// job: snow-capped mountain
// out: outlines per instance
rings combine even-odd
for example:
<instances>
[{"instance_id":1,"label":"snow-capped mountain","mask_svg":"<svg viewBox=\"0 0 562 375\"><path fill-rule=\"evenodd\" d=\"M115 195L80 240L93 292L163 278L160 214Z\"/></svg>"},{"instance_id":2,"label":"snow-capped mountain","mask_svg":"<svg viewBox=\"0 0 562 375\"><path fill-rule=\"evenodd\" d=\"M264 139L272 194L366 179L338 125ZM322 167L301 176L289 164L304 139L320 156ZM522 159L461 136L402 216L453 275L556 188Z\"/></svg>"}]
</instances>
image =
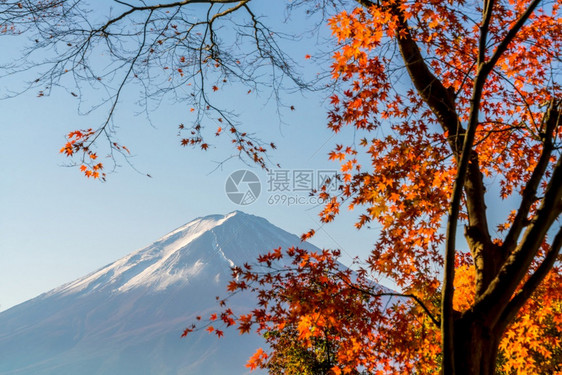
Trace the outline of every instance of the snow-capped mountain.
<instances>
[{"instance_id":1,"label":"snow-capped mountain","mask_svg":"<svg viewBox=\"0 0 562 375\"><path fill-rule=\"evenodd\" d=\"M199 375L242 374L249 372L244 365L251 354L263 344L261 337L245 335L239 336L233 329L221 340L202 332L191 335L186 339L180 339L181 330L194 321L195 317L216 310L216 296L225 294L225 285L230 280L230 266L254 262L258 255L277 247L303 246L312 250L314 246L301 243L299 238L273 225L264 219L237 211L226 215L214 215L196 219L166 235L152 244L73 282L68 283L26 302L0 313L0 374L52 375L79 375L102 374L106 375L179 374ZM250 308L253 302L251 296L238 296L229 302L237 309Z\"/></svg>"}]
</instances>

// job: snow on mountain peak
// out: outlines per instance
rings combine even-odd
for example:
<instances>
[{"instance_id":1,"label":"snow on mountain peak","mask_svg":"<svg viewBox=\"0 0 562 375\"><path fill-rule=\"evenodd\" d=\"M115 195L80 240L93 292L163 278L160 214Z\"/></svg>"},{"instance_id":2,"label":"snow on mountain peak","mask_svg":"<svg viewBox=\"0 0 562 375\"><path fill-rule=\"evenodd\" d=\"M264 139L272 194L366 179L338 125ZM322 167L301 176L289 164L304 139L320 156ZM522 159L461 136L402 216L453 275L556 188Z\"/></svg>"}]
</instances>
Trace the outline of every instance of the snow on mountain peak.
<instances>
[{"instance_id":1,"label":"snow on mountain peak","mask_svg":"<svg viewBox=\"0 0 562 375\"><path fill-rule=\"evenodd\" d=\"M163 290L172 285L189 283L203 273L201 278L214 279L216 282L230 274L230 268L236 264L240 265L244 262L254 262L258 254L266 252L278 246L288 247L300 244L298 237L276 227L264 219L238 211L234 211L226 215L212 215L198 218L174 230L147 247L134 252L99 270L82 278L53 290L50 294L55 293L65 294L82 293L104 290L110 290L115 294L141 287L146 287L156 291Z\"/></svg>"},{"instance_id":2,"label":"snow on mountain peak","mask_svg":"<svg viewBox=\"0 0 562 375\"><path fill-rule=\"evenodd\" d=\"M220 341L204 332L196 332L190 340L180 340L180 333L202 312L218 308L215 297L226 291L226 285L230 278L230 267L243 261L254 262L258 254L298 239L261 218L239 212L233 212L226 215L214 215L196 219L164 236L150 245L132 253L84 277L0 313L0 374L42 375L59 374L82 374L86 375L115 374L129 375L136 374L246 374L245 360L259 347L265 345L259 335L242 337L232 334ZM240 311L250 308L255 301L251 294L239 294L230 300L231 306Z\"/></svg>"}]
</instances>

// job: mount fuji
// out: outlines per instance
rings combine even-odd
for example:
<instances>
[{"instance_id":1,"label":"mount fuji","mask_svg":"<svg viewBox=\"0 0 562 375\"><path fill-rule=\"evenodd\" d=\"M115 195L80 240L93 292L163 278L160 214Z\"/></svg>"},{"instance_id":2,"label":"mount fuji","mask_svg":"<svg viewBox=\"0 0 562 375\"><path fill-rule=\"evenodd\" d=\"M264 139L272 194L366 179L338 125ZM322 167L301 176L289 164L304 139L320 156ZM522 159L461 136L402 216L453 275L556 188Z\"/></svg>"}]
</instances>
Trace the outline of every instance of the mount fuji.
<instances>
[{"instance_id":1,"label":"mount fuji","mask_svg":"<svg viewBox=\"0 0 562 375\"><path fill-rule=\"evenodd\" d=\"M98 375L158 374L199 375L244 374L248 373L245 363L257 348L263 345L263 340L256 335L239 335L232 329L221 340L204 332L195 332L185 339L180 338L182 330L193 322L197 316L217 310L216 296L224 296L231 266L255 262L258 255L280 246L284 248L295 246L312 250L318 249L259 217L236 211L226 215L214 215L196 219L166 235L145 248L134 252L90 274L0 313L0 374L5 375ZM235 309L249 309L255 303L251 296L240 295L228 302Z\"/></svg>"}]
</instances>

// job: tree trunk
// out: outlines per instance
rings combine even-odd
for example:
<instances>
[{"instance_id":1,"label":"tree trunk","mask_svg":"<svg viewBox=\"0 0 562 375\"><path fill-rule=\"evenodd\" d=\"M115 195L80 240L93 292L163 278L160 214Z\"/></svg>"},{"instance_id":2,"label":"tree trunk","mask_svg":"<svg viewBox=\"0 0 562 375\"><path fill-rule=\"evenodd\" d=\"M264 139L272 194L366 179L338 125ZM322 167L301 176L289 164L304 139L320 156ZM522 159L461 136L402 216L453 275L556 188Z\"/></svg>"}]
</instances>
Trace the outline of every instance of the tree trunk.
<instances>
[{"instance_id":1,"label":"tree trunk","mask_svg":"<svg viewBox=\"0 0 562 375\"><path fill-rule=\"evenodd\" d=\"M496 359L499 345L502 333L489 327L485 327L482 322L469 315L465 315L455 321L454 336L455 375L493 375L495 372Z\"/></svg>"}]
</instances>

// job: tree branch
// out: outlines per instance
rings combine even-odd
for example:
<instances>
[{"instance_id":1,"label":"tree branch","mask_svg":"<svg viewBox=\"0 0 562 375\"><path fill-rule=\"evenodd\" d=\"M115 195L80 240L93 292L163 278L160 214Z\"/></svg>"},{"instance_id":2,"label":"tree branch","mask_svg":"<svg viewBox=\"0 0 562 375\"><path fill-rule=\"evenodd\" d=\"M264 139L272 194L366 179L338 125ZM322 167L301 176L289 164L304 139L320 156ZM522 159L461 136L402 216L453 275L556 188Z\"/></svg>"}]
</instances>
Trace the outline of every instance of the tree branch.
<instances>
[{"instance_id":1,"label":"tree branch","mask_svg":"<svg viewBox=\"0 0 562 375\"><path fill-rule=\"evenodd\" d=\"M405 65L413 83L419 94L436 116L443 129L448 135L449 144L457 161L459 161L465 138L465 131L461 124L457 113L453 95L430 70L424 60L418 47L411 34L410 29L399 7L397 5L394 11L400 20L399 28L402 33L397 33L396 37ZM469 228L467 234L474 257L478 258L481 250L475 251L475 249L489 248L492 244L486 216L485 191L482 174L479 168L477 155L473 150L470 155L471 159L464 185L466 196L469 221ZM481 263L477 266L482 268Z\"/></svg>"},{"instance_id":2,"label":"tree branch","mask_svg":"<svg viewBox=\"0 0 562 375\"><path fill-rule=\"evenodd\" d=\"M361 288L344 280L348 286L355 290L368 295L375 298L385 296L389 296L409 298L413 299L424 311L436 327L439 327L441 323L439 317L435 317L424 303L420 298L413 294L406 294L390 292L386 292L374 293L369 290Z\"/></svg>"},{"instance_id":3,"label":"tree branch","mask_svg":"<svg viewBox=\"0 0 562 375\"><path fill-rule=\"evenodd\" d=\"M120 2L123 5L130 6L128 7L132 8L116 17L112 18L101 27L97 32L105 32L108 27L115 23L116 23L135 12L152 11L170 8L181 7L190 4L200 3L219 4L225 4L232 3L241 2L241 0L184 0L171 3L164 3L152 5L144 6L132 6L132 5ZM244 3L251 0L244 0Z\"/></svg>"},{"instance_id":4,"label":"tree branch","mask_svg":"<svg viewBox=\"0 0 562 375\"><path fill-rule=\"evenodd\" d=\"M142 41L137 53L130 63L126 73L119 86L114 97L113 102L107 116L105 121L102 126L98 129L96 134L89 142L87 147L90 147L103 132L107 135L107 127L112 119L113 115L118 103L123 89L134 68L137 61L141 54L146 43L146 36L147 28L153 13L152 9L144 22Z\"/></svg>"},{"instance_id":5,"label":"tree branch","mask_svg":"<svg viewBox=\"0 0 562 375\"><path fill-rule=\"evenodd\" d=\"M514 25L509 31L504 39L500 43L496 49L496 50L488 62L485 63L486 75L492 70L501 56L507 49L507 48L521 28L528 19L533 12L541 1L542 0L534 0L529 6L526 10L519 18Z\"/></svg>"},{"instance_id":6,"label":"tree branch","mask_svg":"<svg viewBox=\"0 0 562 375\"><path fill-rule=\"evenodd\" d=\"M500 56L506 50L508 45L528 18L537 4L533 3L519 19L499 46L490 61L485 62L486 43L489 23L491 18L494 4L493 0L488 0L484 8L483 21L480 35L476 77L474 81L468 122L454 184L446 231L445 265L443 281L442 318L443 360L443 371L447 374L454 374L454 320L452 307L454 292L454 267L456 246L455 242L457 225L463 189L465 187L467 198L467 208L470 216L470 206L475 205L475 212L480 213L474 218L479 225L474 228L469 228L468 234L476 231L476 235L467 239L476 238L479 243L471 244L471 250L473 254L477 273L476 290L478 296L490 283L490 279L494 272L492 259L494 259L485 213L486 207L484 202L483 177L479 168L477 155L472 151L477 126L479 122L480 103L485 82ZM481 189L472 190L473 183L479 184ZM469 199L477 192L476 199ZM469 182L466 187L465 181Z\"/></svg>"},{"instance_id":7,"label":"tree branch","mask_svg":"<svg viewBox=\"0 0 562 375\"><path fill-rule=\"evenodd\" d=\"M543 136L543 150L535 168L522 194L522 199L516 215L502 246L505 254L510 254L516 246L519 237L526 223L529 212L532 205L536 200L536 193L542 179L549 163L551 154L554 148L553 139L555 135L555 129L561 124L562 116L562 102L553 100L552 99L543 118L543 124L541 133Z\"/></svg>"},{"instance_id":8,"label":"tree branch","mask_svg":"<svg viewBox=\"0 0 562 375\"><path fill-rule=\"evenodd\" d=\"M216 19L222 17L231 13L246 5L250 0L240 0L236 5L223 11L219 13L214 14L212 18L208 21L211 26Z\"/></svg>"},{"instance_id":9,"label":"tree branch","mask_svg":"<svg viewBox=\"0 0 562 375\"><path fill-rule=\"evenodd\" d=\"M481 30L480 35L479 42L478 55L477 62L483 62L485 58L485 54L486 48L487 38L489 30L489 26L491 19L493 9L495 2L494 0L485 0L485 6L483 10L483 21L480 30Z\"/></svg>"},{"instance_id":10,"label":"tree branch","mask_svg":"<svg viewBox=\"0 0 562 375\"><path fill-rule=\"evenodd\" d=\"M486 316L488 326L493 327L502 315L506 308L513 294L526 274L543 241L549 229L562 211L562 158L559 158L554 170L541 205L531 223L525 232L523 238L518 246L508 258L483 295L475 301L474 311Z\"/></svg>"},{"instance_id":11,"label":"tree branch","mask_svg":"<svg viewBox=\"0 0 562 375\"><path fill-rule=\"evenodd\" d=\"M497 328L503 331L516 315L520 309L531 296L552 269L560 252L562 245L562 227L560 227L547 254L538 268L529 278L525 283L522 288L510 301L502 314L500 321L502 326Z\"/></svg>"}]
</instances>

